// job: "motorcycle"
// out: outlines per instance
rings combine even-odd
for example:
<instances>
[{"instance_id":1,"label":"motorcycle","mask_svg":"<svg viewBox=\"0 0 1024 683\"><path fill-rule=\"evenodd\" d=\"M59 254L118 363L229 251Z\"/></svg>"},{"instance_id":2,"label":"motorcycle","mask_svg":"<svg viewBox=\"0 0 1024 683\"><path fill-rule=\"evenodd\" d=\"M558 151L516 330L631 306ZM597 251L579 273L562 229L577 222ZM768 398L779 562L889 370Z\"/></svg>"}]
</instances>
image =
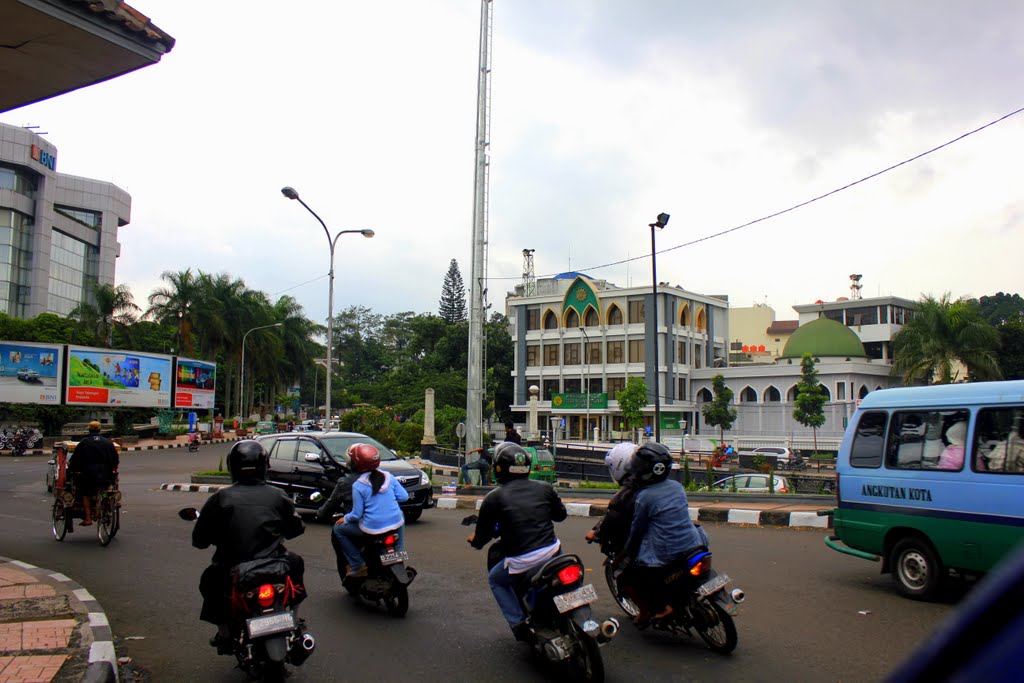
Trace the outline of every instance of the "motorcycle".
<instances>
[{"instance_id":1,"label":"motorcycle","mask_svg":"<svg viewBox=\"0 0 1024 683\"><path fill-rule=\"evenodd\" d=\"M189 452L196 452L199 450L201 438L198 432L193 432L189 434L188 439L187 447Z\"/></svg>"},{"instance_id":2,"label":"motorcycle","mask_svg":"<svg viewBox=\"0 0 1024 683\"><path fill-rule=\"evenodd\" d=\"M298 589L288 575L288 561L282 557L270 557L241 563L231 569L232 582L230 634L230 646L218 647L218 654L229 654L236 658L238 667L250 676L265 683L281 683L288 675L284 664L302 665L315 649L315 637L306 630L305 621L296 617L294 610ZM200 516L197 509L189 507L179 511L179 516L186 521L195 521Z\"/></svg>"},{"instance_id":3,"label":"motorcycle","mask_svg":"<svg viewBox=\"0 0 1024 683\"><path fill-rule=\"evenodd\" d=\"M677 563L674 571L665 580L664 588L668 604L672 609L666 615L651 618L650 626L655 629L692 637L691 629L695 631L712 651L722 654L731 654L739 641L733 617L746 596L741 589L725 590L731 579L725 574L719 574L711 567L712 553L702 545ZM614 553L607 550L604 564L606 580L615 600L622 610L632 618L639 614L639 608L624 592L620 580L627 568L628 561L617 566L613 561Z\"/></svg>"},{"instance_id":4,"label":"motorcycle","mask_svg":"<svg viewBox=\"0 0 1024 683\"><path fill-rule=\"evenodd\" d=\"M38 429L22 428L12 429L4 428L0 432L0 449L11 450L11 455L17 457L24 456L26 452L38 443L43 438Z\"/></svg>"},{"instance_id":5,"label":"motorcycle","mask_svg":"<svg viewBox=\"0 0 1024 683\"><path fill-rule=\"evenodd\" d=\"M562 554L552 558L534 572L523 574L517 590L532 633L528 641L536 656L559 669L569 680L596 683L604 682L604 667L599 647L613 640L619 629L618 621L613 617L599 623L592 616L590 603L598 598L593 584L584 584L585 568L580 558L573 554ZM489 546L487 561L488 571L505 558L499 538ZM477 515L471 515L462 520L462 524L467 526L477 523Z\"/></svg>"},{"instance_id":6,"label":"motorcycle","mask_svg":"<svg viewBox=\"0 0 1024 683\"><path fill-rule=\"evenodd\" d=\"M394 532L365 536L356 541L367 565L367 575L363 577L347 577L348 565L333 535L332 525L331 541L337 557L337 566L342 585L349 594L373 604L383 604L388 614L397 617L402 617L407 613L409 605L408 587L417 575L416 569L405 564L409 559L408 551L398 550L398 534ZM315 492L311 497L312 502L323 501L323 493ZM332 517L335 521L343 515L339 514Z\"/></svg>"}]
</instances>

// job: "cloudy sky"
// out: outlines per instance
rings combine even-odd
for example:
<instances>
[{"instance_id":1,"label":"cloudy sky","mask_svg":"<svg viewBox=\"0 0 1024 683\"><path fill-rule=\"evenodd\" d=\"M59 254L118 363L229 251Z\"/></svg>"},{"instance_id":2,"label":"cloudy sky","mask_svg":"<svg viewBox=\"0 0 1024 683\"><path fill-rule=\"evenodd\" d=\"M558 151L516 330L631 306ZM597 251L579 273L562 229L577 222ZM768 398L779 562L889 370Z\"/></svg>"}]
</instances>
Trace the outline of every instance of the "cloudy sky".
<instances>
[{"instance_id":1,"label":"cloudy sky","mask_svg":"<svg viewBox=\"0 0 1024 683\"><path fill-rule=\"evenodd\" d=\"M1024 106L1024 4L992 0L731 1L651 0L495 0L493 7L493 100L488 292L496 311L522 275L522 249L533 248L538 277L575 269L620 285L650 283L650 224L661 211L673 217L658 239L658 279L706 294L727 294L736 307L768 302L781 319L796 318L790 306L848 295L849 273L862 273L865 296L978 295L1024 290L1019 262L1024 249L1024 200L1021 193L1024 112L902 167L798 209L717 237L712 236L807 201L924 152ZM335 310L359 304L380 313L437 311L443 278L453 257L469 284L480 3L475 0L356 2L349 0L219 0L199 5L168 0L130 0L178 42L160 63L115 80L0 115L4 123L39 126L59 149L59 171L111 181L133 195L132 222L122 230L117 278L143 300L165 270L228 272L267 293L293 295L314 319L326 317L328 248L321 225L279 189L291 184L333 230L374 228L374 240L346 234L338 243Z\"/></svg>"}]
</instances>

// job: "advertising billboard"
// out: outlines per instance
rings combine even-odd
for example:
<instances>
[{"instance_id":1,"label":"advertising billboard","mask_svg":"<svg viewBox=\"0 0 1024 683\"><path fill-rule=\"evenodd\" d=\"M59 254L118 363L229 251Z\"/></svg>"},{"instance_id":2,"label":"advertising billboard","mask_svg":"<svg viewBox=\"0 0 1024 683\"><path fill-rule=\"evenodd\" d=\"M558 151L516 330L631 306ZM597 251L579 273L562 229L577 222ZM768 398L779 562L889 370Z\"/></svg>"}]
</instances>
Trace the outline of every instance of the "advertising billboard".
<instances>
[{"instance_id":1,"label":"advertising billboard","mask_svg":"<svg viewBox=\"0 0 1024 683\"><path fill-rule=\"evenodd\" d=\"M68 361L66 389L66 404L71 405L95 405L99 404L130 407L171 407L171 390L172 358L168 356L145 354L130 351L97 349L84 347L68 346Z\"/></svg>"},{"instance_id":2,"label":"advertising billboard","mask_svg":"<svg viewBox=\"0 0 1024 683\"><path fill-rule=\"evenodd\" d=\"M174 407L205 409L212 409L214 405L216 363L178 357L177 363L174 392Z\"/></svg>"},{"instance_id":3,"label":"advertising billboard","mask_svg":"<svg viewBox=\"0 0 1024 683\"><path fill-rule=\"evenodd\" d=\"M63 345L53 345L0 341L0 401L16 403L49 404L57 405L61 404L62 357Z\"/></svg>"}]
</instances>

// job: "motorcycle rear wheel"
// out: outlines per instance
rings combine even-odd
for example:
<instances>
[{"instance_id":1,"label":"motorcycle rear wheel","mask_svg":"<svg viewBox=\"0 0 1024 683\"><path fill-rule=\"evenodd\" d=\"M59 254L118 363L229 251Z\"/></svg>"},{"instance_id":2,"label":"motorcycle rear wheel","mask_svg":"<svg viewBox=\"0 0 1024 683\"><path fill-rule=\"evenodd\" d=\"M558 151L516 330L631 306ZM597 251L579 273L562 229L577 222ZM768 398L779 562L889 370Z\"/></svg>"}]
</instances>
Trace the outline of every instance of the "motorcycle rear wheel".
<instances>
[{"instance_id":1,"label":"motorcycle rear wheel","mask_svg":"<svg viewBox=\"0 0 1024 683\"><path fill-rule=\"evenodd\" d=\"M632 618L639 614L639 608L634 602L620 592L617 581L614 575L614 570L610 563L605 563L605 574L607 583L614 599L619 606L626 614Z\"/></svg>"},{"instance_id":2,"label":"motorcycle rear wheel","mask_svg":"<svg viewBox=\"0 0 1024 683\"><path fill-rule=\"evenodd\" d=\"M695 629L711 650L720 654L729 654L736 648L738 641L737 631L732 616L725 611L717 602L705 602L700 604L700 608L705 609L705 615L703 621L704 627L695 624Z\"/></svg>"},{"instance_id":3,"label":"motorcycle rear wheel","mask_svg":"<svg viewBox=\"0 0 1024 683\"><path fill-rule=\"evenodd\" d=\"M389 594L382 599L388 614L395 617L404 617L408 611L409 605L409 599L407 586L396 583Z\"/></svg>"},{"instance_id":4,"label":"motorcycle rear wheel","mask_svg":"<svg viewBox=\"0 0 1024 683\"><path fill-rule=\"evenodd\" d=\"M68 527L68 512L62 502L55 501L52 508L52 531L55 539L59 542L63 541L67 533Z\"/></svg>"},{"instance_id":5,"label":"motorcycle rear wheel","mask_svg":"<svg viewBox=\"0 0 1024 683\"><path fill-rule=\"evenodd\" d=\"M595 639L582 632L574 622L571 626L575 642L573 654L570 661L566 663L567 675L569 680L585 683L603 683L605 679L605 672L599 647Z\"/></svg>"}]
</instances>

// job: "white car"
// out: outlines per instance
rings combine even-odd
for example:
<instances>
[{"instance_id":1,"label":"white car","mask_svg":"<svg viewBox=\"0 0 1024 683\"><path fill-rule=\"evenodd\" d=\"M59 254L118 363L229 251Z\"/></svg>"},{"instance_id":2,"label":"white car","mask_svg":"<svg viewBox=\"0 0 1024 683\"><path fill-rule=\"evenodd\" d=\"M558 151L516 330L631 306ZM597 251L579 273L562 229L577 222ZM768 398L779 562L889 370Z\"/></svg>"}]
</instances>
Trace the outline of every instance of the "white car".
<instances>
[{"instance_id":1,"label":"white car","mask_svg":"<svg viewBox=\"0 0 1024 683\"><path fill-rule=\"evenodd\" d=\"M757 456L776 456L776 463L790 463L793 459L793 455L790 449L785 447L760 447L752 450L750 455Z\"/></svg>"},{"instance_id":2,"label":"white car","mask_svg":"<svg viewBox=\"0 0 1024 683\"><path fill-rule=\"evenodd\" d=\"M704 487L705 491L724 492L732 492L732 480L735 479L735 492L764 493L769 493L768 480L769 474L751 473L749 474L740 474L724 478L716 481L709 487ZM795 492L787 478L781 476L774 476L774 493L781 493Z\"/></svg>"}]
</instances>

